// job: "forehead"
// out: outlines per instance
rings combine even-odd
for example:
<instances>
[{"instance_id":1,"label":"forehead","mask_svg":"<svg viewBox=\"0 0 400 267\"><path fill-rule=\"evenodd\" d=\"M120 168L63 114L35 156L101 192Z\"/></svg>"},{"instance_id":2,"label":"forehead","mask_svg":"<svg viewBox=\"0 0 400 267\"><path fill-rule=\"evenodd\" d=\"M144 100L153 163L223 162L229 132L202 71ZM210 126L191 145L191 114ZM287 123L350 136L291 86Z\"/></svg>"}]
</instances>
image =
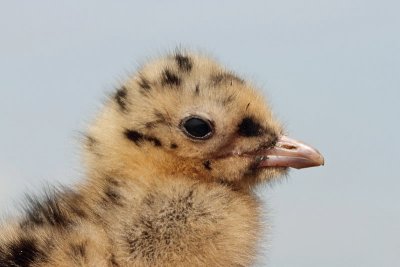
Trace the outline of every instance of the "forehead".
<instances>
[{"instance_id":1,"label":"forehead","mask_svg":"<svg viewBox=\"0 0 400 267\"><path fill-rule=\"evenodd\" d=\"M202 55L190 53L181 53L179 52L151 62L145 65L131 81L136 88L138 86L143 95L157 100L168 99L168 103L174 104L171 98L179 99L180 105L199 105L203 106L208 104L226 106L243 106L247 109L251 110L250 106L257 106L261 108L265 106L265 101L258 91L254 90L250 84L231 71L225 68L212 59Z\"/></svg>"}]
</instances>

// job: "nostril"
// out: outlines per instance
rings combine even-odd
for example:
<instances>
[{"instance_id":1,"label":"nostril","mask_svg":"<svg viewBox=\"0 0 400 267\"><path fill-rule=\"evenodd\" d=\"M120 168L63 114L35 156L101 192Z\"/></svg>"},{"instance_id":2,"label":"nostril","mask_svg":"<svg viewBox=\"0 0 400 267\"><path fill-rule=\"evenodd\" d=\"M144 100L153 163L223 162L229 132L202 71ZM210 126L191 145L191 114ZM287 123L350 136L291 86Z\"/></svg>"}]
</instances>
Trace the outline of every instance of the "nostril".
<instances>
[{"instance_id":1,"label":"nostril","mask_svg":"<svg viewBox=\"0 0 400 267\"><path fill-rule=\"evenodd\" d=\"M290 150L294 150L297 149L297 146L292 145L288 144L283 144L279 147Z\"/></svg>"}]
</instances>

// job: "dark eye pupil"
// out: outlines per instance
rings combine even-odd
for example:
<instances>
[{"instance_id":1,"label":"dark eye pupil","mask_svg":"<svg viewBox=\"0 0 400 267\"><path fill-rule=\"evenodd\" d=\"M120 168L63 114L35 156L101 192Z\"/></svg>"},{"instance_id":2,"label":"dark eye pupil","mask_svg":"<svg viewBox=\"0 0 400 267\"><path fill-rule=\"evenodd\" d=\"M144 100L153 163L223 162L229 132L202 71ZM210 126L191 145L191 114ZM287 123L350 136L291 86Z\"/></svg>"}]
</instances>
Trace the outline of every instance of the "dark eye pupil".
<instances>
[{"instance_id":1,"label":"dark eye pupil","mask_svg":"<svg viewBox=\"0 0 400 267\"><path fill-rule=\"evenodd\" d=\"M199 118L190 118L184 122L183 126L185 130L189 136L197 138L204 138L208 136L212 131L211 127L209 123Z\"/></svg>"}]
</instances>

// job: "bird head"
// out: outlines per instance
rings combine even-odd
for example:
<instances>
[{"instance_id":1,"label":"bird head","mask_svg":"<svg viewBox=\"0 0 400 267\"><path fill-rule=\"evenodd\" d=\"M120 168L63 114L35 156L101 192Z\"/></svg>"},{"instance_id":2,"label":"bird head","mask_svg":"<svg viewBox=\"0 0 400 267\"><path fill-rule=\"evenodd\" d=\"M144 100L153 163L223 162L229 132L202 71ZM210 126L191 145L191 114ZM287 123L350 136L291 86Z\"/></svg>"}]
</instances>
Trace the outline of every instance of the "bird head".
<instances>
[{"instance_id":1,"label":"bird head","mask_svg":"<svg viewBox=\"0 0 400 267\"><path fill-rule=\"evenodd\" d=\"M323 165L323 158L319 152L311 147L286 136L281 125L274 116L267 102L254 86L206 56L184 52L177 52L147 64L125 82L109 99L104 109L89 129L85 148L91 176L118 175L135 179L145 179L161 177L184 177L203 181L224 183L238 186L247 185L251 186L262 181L269 181L286 173L289 167L299 168Z\"/></svg>"}]
</instances>

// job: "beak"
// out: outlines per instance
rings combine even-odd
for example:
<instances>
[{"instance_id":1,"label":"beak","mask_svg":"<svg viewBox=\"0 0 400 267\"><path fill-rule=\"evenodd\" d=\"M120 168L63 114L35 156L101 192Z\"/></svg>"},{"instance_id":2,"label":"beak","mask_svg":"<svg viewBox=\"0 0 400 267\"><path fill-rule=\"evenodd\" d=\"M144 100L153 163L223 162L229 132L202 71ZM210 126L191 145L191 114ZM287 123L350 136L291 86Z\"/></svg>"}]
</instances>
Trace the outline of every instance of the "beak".
<instances>
[{"instance_id":1,"label":"beak","mask_svg":"<svg viewBox=\"0 0 400 267\"><path fill-rule=\"evenodd\" d=\"M299 141L290 138L286 136L282 135L278 140L275 146L258 152L256 158L257 168L276 167L290 167L298 169L317 166L324 165L324 159L322 155L315 149Z\"/></svg>"}]
</instances>

